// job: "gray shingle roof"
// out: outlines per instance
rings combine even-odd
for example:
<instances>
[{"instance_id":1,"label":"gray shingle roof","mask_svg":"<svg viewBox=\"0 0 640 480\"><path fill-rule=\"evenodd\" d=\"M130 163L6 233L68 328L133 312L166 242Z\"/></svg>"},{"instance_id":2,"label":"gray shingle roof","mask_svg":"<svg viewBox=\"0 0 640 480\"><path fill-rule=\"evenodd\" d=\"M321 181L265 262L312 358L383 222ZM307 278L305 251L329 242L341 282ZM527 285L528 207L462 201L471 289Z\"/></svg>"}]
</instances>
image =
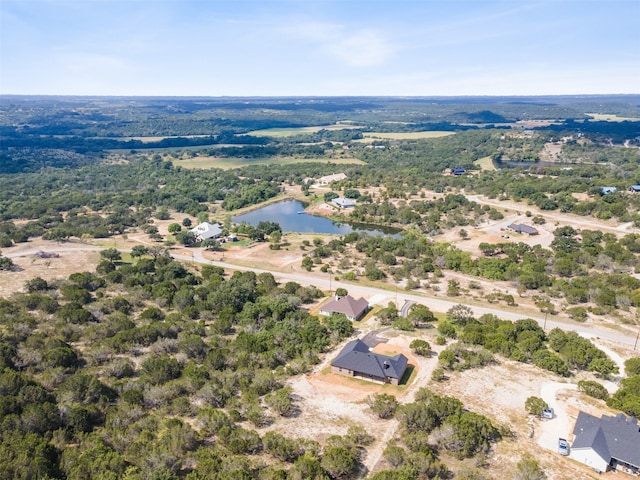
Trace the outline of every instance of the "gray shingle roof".
<instances>
[{"instance_id":1,"label":"gray shingle roof","mask_svg":"<svg viewBox=\"0 0 640 480\"><path fill-rule=\"evenodd\" d=\"M636 418L629 418L622 414L615 416L603 416L599 419L584 412L580 412L573 432L576 437L571 448L592 448L603 458L609 462L612 458L627 463L640 469L640 431Z\"/></svg>"},{"instance_id":2,"label":"gray shingle roof","mask_svg":"<svg viewBox=\"0 0 640 480\"><path fill-rule=\"evenodd\" d=\"M513 223L507 226L507 228L509 228L513 230L517 233L525 233L530 235L534 235L539 233L538 230L533 227L527 225L521 224L517 224Z\"/></svg>"},{"instance_id":3,"label":"gray shingle roof","mask_svg":"<svg viewBox=\"0 0 640 480\"><path fill-rule=\"evenodd\" d=\"M400 380L406 369L408 360L403 354L401 354L391 357L370 352L369 347L359 338L348 343L332 363L332 366L353 371L370 376L382 378L388 377Z\"/></svg>"},{"instance_id":4,"label":"gray shingle roof","mask_svg":"<svg viewBox=\"0 0 640 480\"><path fill-rule=\"evenodd\" d=\"M336 198L332 200L332 203L342 208L346 208L355 207L356 203L354 200L340 197L341 198Z\"/></svg>"}]
</instances>

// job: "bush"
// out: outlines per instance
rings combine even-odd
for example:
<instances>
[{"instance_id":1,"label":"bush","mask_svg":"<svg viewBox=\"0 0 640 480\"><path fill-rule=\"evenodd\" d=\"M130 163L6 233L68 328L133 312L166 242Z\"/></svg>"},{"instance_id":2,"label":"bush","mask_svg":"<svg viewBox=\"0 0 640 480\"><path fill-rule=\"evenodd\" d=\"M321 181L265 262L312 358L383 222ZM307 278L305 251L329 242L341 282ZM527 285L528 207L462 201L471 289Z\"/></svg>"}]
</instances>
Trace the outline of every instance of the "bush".
<instances>
[{"instance_id":1,"label":"bush","mask_svg":"<svg viewBox=\"0 0 640 480\"><path fill-rule=\"evenodd\" d=\"M579 390L587 395L598 399L605 400L609 397L609 393L603 385L597 382L593 381L586 380L578 381L578 386Z\"/></svg>"},{"instance_id":2,"label":"bush","mask_svg":"<svg viewBox=\"0 0 640 480\"><path fill-rule=\"evenodd\" d=\"M399 405L397 399L393 395L387 394L376 394L368 396L366 401L373 412L381 419L387 419L393 417Z\"/></svg>"},{"instance_id":3,"label":"bush","mask_svg":"<svg viewBox=\"0 0 640 480\"><path fill-rule=\"evenodd\" d=\"M410 348L417 354L423 356L428 356L431 352L431 348L430 344L426 341L421 339L414 339L410 344Z\"/></svg>"},{"instance_id":4,"label":"bush","mask_svg":"<svg viewBox=\"0 0 640 480\"><path fill-rule=\"evenodd\" d=\"M451 323L447 321L441 321L438 326L438 331L442 336L455 339L457 337L456 330L455 326Z\"/></svg>"},{"instance_id":5,"label":"bush","mask_svg":"<svg viewBox=\"0 0 640 480\"><path fill-rule=\"evenodd\" d=\"M636 358L631 358L625 361L624 366L625 364L625 372L627 377L631 377L633 376L640 375L640 357L634 357Z\"/></svg>"},{"instance_id":6,"label":"bush","mask_svg":"<svg viewBox=\"0 0 640 480\"><path fill-rule=\"evenodd\" d=\"M533 396L531 396L526 399L525 404L525 408L528 413L532 415L540 416L544 410L549 408L548 404L541 398Z\"/></svg>"}]
</instances>

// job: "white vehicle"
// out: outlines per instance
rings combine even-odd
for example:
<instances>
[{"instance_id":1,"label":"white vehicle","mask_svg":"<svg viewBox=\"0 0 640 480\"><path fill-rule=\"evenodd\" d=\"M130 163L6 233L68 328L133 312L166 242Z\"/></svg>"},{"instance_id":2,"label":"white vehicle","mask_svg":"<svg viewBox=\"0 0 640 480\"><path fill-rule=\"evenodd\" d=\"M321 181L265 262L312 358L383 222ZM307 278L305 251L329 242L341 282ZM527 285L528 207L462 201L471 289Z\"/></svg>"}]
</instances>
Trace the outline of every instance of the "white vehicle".
<instances>
[{"instance_id":1,"label":"white vehicle","mask_svg":"<svg viewBox=\"0 0 640 480\"><path fill-rule=\"evenodd\" d=\"M568 456L569 454L569 445L566 439L562 438L559 438L558 445L558 453L564 456Z\"/></svg>"}]
</instances>

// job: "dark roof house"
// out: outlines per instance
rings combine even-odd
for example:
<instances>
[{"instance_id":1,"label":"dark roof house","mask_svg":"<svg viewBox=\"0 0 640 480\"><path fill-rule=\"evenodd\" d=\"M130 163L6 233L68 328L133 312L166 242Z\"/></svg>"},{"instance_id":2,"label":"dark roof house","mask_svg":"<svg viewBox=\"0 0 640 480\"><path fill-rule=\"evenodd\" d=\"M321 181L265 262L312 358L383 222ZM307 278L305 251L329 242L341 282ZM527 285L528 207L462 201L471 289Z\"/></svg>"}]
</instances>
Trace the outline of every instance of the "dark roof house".
<instances>
[{"instance_id":1,"label":"dark roof house","mask_svg":"<svg viewBox=\"0 0 640 480\"><path fill-rule=\"evenodd\" d=\"M516 233L523 233L531 236L540 234L536 228L526 225L522 224L518 224L512 223L506 227L507 229L512 231Z\"/></svg>"},{"instance_id":2,"label":"dark roof house","mask_svg":"<svg viewBox=\"0 0 640 480\"><path fill-rule=\"evenodd\" d=\"M348 376L360 377L365 379L398 385L406 370L408 362L407 357L402 354L391 357L371 352L366 344L359 338L348 343L334 360L331 365L333 372Z\"/></svg>"},{"instance_id":3,"label":"dark roof house","mask_svg":"<svg viewBox=\"0 0 640 480\"><path fill-rule=\"evenodd\" d=\"M461 167L456 167L451 170L452 175L457 176L463 175L465 173L465 169Z\"/></svg>"},{"instance_id":4,"label":"dark roof house","mask_svg":"<svg viewBox=\"0 0 640 480\"><path fill-rule=\"evenodd\" d=\"M611 468L635 474L640 474L640 430L636 418L629 418L624 415L595 417L580 411L573 432L575 436L571 451L571 457L599 471L605 471Z\"/></svg>"},{"instance_id":5,"label":"dark roof house","mask_svg":"<svg viewBox=\"0 0 640 480\"><path fill-rule=\"evenodd\" d=\"M329 316L333 313L340 313L345 315L350 321L355 321L362 317L367 312L369 308L368 302L364 298L356 299L349 295L341 297L337 296L333 298L320 308L320 314Z\"/></svg>"},{"instance_id":6,"label":"dark roof house","mask_svg":"<svg viewBox=\"0 0 640 480\"><path fill-rule=\"evenodd\" d=\"M630 192L635 193L640 193L640 185L631 185L628 189Z\"/></svg>"}]
</instances>

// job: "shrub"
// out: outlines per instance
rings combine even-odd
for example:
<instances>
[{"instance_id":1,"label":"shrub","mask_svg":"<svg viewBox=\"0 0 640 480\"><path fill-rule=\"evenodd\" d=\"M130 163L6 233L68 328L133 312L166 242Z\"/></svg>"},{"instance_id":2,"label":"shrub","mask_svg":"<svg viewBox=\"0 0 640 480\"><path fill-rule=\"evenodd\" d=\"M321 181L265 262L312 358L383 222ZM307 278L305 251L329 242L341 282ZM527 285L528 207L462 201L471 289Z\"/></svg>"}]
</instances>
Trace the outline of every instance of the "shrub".
<instances>
[{"instance_id":1,"label":"shrub","mask_svg":"<svg viewBox=\"0 0 640 480\"><path fill-rule=\"evenodd\" d=\"M423 356L428 356L431 352L431 348L430 344L426 341L421 339L414 339L410 344L410 348L417 354Z\"/></svg>"},{"instance_id":2,"label":"shrub","mask_svg":"<svg viewBox=\"0 0 640 480\"><path fill-rule=\"evenodd\" d=\"M539 416L541 415L543 411L549 408L548 404L541 398L533 396L531 396L526 399L525 404L525 408L529 414Z\"/></svg>"},{"instance_id":3,"label":"shrub","mask_svg":"<svg viewBox=\"0 0 640 480\"><path fill-rule=\"evenodd\" d=\"M597 382L593 381L586 380L578 381L578 386L579 390L587 395L598 399L605 400L609 397L609 393L603 385Z\"/></svg>"}]
</instances>

